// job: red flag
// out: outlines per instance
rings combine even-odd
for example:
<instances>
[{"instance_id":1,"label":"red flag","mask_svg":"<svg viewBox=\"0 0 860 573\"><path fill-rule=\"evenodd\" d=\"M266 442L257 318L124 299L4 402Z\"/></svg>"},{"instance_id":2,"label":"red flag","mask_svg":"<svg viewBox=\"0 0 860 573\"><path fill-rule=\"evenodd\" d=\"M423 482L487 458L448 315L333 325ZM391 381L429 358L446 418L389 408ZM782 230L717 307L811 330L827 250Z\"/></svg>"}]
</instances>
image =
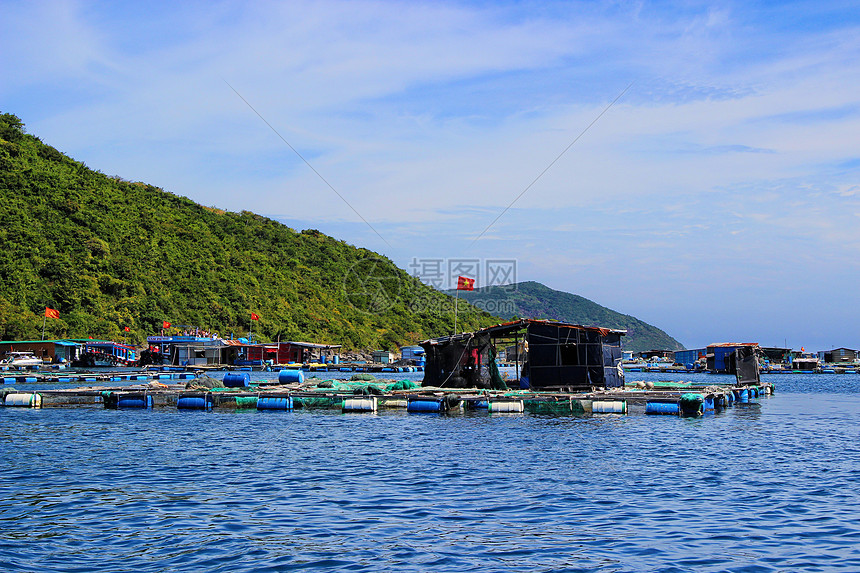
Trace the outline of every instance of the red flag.
<instances>
[{"instance_id":1,"label":"red flag","mask_svg":"<svg viewBox=\"0 0 860 573\"><path fill-rule=\"evenodd\" d=\"M255 313L252 312L251 315L251 320L258 321L259 321L259 316Z\"/></svg>"},{"instance_id":2,"label":"red flag","mask_svg":"<svg viewBox=\"0 0 860 573\"><path fill-rule=\"evenodd\" d=\"M130 332L130 330L128 326L125 326L124 329L125 332Z\"/></svg>"},{"instance_id":3,"label":"red flag","mask_svg":"<svg viewBox=\"0 0 860 573\"><path fill-rule=\"evenodd\" d=\"M171 323L167 321L163 321L163 326L162 328L166 329L170 327L171 325Z\"/></svg>"},{"instance_id":4,"label":"red flag","mask_svg":"<svg viewBox=\"0 0 860 573\"><path fill-rule=\"evenodd\" d=\"M59 319L60 315L58 310L52 309L46 306L45 311L45 317L56 319Z\"/></svg>"},{"instance_id":5,"label":"red flag","mask_svg":"<svg viewBox=\"0 0 860 573\"><path fill-rule=\"evenodd\" d=\"M457 290L473 291L474 287L475 279L459 276L457 286Z\"/></svg>"}]
</instances>

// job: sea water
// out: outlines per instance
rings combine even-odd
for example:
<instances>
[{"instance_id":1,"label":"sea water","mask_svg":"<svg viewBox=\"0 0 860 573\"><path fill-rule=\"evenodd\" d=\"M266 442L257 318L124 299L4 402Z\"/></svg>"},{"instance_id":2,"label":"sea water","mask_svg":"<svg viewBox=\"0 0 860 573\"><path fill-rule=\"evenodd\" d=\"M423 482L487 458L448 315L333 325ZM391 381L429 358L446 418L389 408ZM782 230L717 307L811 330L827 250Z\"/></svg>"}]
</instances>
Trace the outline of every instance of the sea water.
<instances>
[{"instance_id":1,"label":"sea water","mask_svg":"<svg viewBox=\"0 0 860 573\"><path fill-rule=\"evenodd\" d=\"M343 414L334 411L244 412L117 411L93 407L0 410L0 571L278 571L301 570L389 571L859 571L860 560L860 375L765 375L778 386L776 395L699 418L604 415L587 417L516 414ZM718 376L629 373L628 380L730 380Z\"/></svg>"}]
</instances>

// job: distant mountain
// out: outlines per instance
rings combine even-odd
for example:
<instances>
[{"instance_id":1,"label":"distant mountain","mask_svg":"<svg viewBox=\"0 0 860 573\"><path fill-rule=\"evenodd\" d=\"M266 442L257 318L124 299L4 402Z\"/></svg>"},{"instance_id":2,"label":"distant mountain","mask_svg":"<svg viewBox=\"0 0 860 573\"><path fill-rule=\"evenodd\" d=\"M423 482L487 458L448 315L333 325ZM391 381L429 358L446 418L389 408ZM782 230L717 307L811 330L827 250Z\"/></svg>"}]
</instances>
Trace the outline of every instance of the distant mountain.
<instances>
[{"instance_id":1,"label":"distant mountain","mask_svg":"<svg viewBox=\"0 0 860 573\"><path fill-rule=\"evenodd\" d=\"M584 325L626 329L627 333L623 340L623 349L635 352L654 349L677 350L685 349L683 345L663 331L632 316L619 313L578 295L555 290L537 282L529 281L501 287L486 287L470 291L460 291L459 297L495 315L508 319L515 317L549 319ZM449 294L456 294L452 289Z\"/></svg>"}]
</instances>

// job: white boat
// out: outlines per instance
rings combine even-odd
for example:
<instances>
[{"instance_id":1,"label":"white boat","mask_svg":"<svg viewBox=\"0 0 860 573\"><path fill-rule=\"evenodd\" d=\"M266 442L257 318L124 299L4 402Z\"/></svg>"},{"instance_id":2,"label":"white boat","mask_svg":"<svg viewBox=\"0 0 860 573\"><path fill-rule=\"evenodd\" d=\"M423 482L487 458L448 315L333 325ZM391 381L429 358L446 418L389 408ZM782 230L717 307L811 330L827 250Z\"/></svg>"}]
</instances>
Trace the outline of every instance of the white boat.
<instances>
[{"instance_id":1,"label":"white boat","mask_svg":"<svg viewBox=\"0 0 860 573\"><path fill-rule=\"evenodd\" d=\"M36 357L32 352L25 352L11 351L6 353L4 359L0 362L0 366L13 367L24 367L39 366L44 364L44 361L40 358Z\"/></svg>"}]
</instances>

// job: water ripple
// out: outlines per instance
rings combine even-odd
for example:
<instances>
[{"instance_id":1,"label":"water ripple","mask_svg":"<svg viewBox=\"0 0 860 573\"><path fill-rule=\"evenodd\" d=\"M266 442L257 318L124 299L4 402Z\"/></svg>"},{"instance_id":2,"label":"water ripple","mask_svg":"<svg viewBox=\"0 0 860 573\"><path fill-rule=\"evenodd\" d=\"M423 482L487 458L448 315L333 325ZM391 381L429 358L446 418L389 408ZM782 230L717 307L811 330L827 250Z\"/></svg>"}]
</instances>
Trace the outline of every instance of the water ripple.
<instances>
[{"instance_id":1,"label":"water ripple","mask_svg":"<svg viewBox=\"0 0 860 573\"><path fill-rule=\"evenodd\" d=\"M639 416L595 418L528 416L412 416L401 413L345 416L328 411L254 414L109 411L98 409L0 410L0 434L6 444L0 470L0 567L7 571L282 571L286 570L397 571L715 571L860 571L860 439L860 391L824 393L782 392L752 408L738 408L700 420Z\"/></svg>"}]
</instances>

